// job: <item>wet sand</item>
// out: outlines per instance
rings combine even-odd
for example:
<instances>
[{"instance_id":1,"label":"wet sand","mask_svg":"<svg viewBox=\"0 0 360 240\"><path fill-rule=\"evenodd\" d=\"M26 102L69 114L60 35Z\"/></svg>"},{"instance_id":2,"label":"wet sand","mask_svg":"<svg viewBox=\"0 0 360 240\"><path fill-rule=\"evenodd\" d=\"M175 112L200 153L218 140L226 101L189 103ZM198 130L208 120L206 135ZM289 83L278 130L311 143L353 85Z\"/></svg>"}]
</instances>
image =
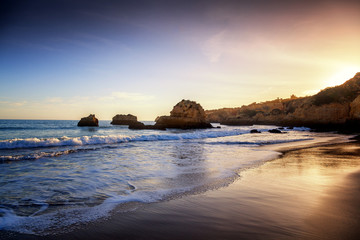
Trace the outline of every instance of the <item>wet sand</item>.
<instances>
[{"instance_id":1,"label":"wet sand","mask_svg":"<svg viewBox=\"0 0 360 240\"><path fill-rule=\"evenodd\" d=\"M168 201L144 205L133 206L137 210L126 212L118 212L108 219L82 226L77 230L59 235L53 235L44 237L6 233L0 234L0 237L7 239L154 239L360 239L360 143L343 143L339 144L297 150L284 153L282 157L259 166L239 172L240 177L229 186Z\"/></svg>"}]
</instances>

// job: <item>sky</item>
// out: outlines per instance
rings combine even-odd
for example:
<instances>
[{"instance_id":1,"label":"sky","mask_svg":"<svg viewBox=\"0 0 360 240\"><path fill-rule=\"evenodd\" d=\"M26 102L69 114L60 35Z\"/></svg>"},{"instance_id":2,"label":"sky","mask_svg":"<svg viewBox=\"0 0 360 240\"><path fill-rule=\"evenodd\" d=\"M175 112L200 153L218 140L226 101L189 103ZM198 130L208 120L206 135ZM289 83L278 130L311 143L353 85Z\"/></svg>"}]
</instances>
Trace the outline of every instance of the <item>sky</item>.
<instances>
[{"instance_id":1,"label":"sky","mask_svg":"<svg viewBox=\"0 0 360 240\"><path fill-rule=\"evenodd\" d=\"M360 1L345 0L339 1L296 1L290 0L214 1L210 0L172 1L121 1L109 0L95 1L59 0L45 1L35 0L29 1L3 0L0 9L0 119L79 119L93 112L101 120L110 119L117 114L134 114L141 120L153 120L160 115L168 115L174 105L183 99L198 101L206 109L216 109L224 107L233 107L280 98L287 98L291 95L302 96L311 95L323 88L340 84L360 72Z\"/></svg>"}]
</instances>

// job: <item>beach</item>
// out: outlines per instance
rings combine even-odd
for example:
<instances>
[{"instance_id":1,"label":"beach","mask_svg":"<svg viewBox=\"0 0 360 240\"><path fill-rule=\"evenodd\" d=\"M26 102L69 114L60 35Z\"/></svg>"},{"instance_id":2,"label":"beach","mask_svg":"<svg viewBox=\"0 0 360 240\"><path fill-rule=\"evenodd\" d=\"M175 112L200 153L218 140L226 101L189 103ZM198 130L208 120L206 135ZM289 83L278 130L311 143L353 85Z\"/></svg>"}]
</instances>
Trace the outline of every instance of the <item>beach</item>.
<instances>
[{"instance_id":1,"label":"beach","mask_svg":"<svg viewBox=\"0 0 360 240\"><path fill-rule=\"evenodd\" d=\"M1 1L0 62L0 207L0 240L110 240L114 239L145 240L170 240L306 239L311 240L334 239L360 239L360 36L360 1L349 0L339 1L207 1L203 0L183 1L105 1L56 0L14 1Z\"/></svg>"},{"instance_id":2,"label":"beach","mask_svg":"<svg viewBox=\"0 0 360 240\"><path fill-rule=\"evenodd\" d=\"M279 158L241 171L238 178L228 185L215 189L188 195L162 202L146 204L133 204L132 210L117 209L111 217L87 224L80 225L66 233L44 236L25 235L6 232L2 234L5 239L179 239L358 239L360 235L360 210L359 206L360 198L360 144L356 142L350 142L298 149L284 152Z\"/></svg>"}]
</instances>

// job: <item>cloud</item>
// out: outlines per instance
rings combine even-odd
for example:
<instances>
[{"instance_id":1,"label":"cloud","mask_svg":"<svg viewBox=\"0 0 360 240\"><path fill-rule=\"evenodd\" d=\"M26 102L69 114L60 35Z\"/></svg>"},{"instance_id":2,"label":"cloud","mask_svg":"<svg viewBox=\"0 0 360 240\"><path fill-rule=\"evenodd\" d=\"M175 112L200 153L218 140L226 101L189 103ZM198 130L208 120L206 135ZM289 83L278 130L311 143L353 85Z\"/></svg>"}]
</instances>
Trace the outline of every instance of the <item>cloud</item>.
<instances>
[{"instance_id":1,"label":"cloud","mask_svg":"<svg viewBox=\"0 0 360 240\"><path fill-rule=\"evenodd\" d=\"M225 38L226 30L224 30L212 36L208 39L206 40L202 49L203 53L209 60L209 61L214 63L219 61L219 59L224 52L225 50L225 41L224 43Z\"/></svg>"},{"instance_id":2,"label":"cloud","mask_svg":"<svg viewBox=\"0 0 360 240\"><path fill-rule=\"evenodd\" d=\"M54 97L46 99L46 102L51 103L62 103L64 100L62 98L58 97Z\"/></svg>"},{"instance_id":3,"label":"cloud","mask_svg":"<svg viewBox=\"0 0 360 240\"><path fill-rule=\"evenodd\" d=\"M131 48L122 42L121 41L108 38L87 33L78 33L78 36L85 40L87 42L91 41L96 42L109 47L116 47L121 48L125 50L131 50Z\"/></svg>"},{"instance_id":4,"label":"cloud","mask_svg":"<svg viewBox=\"0 0 360 240\"><path fill-rule=\"evenodd\" d=\"M99 100L104 101L121 100L140 101L144 101L154 99L154 96L141 94L141 93L122 92L112 92L109 96L101 97L100 96Z\"/></svg>"},{"instance_id":5,"label":"cloud","mask_svg":"<svg viewBox=\"0 0 360 240\"><path fill-rule=\"evenodd\" d=\"M17 102L10 102L10 105L15 107L19 107L23 106L29 102L26 101L21 101Z\"/></svg>"}]
</instances>

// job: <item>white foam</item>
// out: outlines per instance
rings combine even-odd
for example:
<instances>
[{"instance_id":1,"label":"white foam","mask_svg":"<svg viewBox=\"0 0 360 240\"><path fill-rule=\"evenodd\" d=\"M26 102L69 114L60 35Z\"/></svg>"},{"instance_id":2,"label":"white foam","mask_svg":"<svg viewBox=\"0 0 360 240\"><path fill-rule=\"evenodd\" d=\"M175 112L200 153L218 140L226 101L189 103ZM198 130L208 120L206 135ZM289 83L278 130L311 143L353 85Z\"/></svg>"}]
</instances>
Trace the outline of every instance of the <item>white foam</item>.
<instances>
[{"instance_id":1,"label":"white foam","mask_svg":"<svg viewBox=\"0 0 360 240\"><path fill-rule=\"evenodd\" d=\"M69 209L63 209L62 211L58 211L37 216L32 215L27 217L17 216L12 210L0 209L3 215L0 219L0 230L6 230L15 231L21 233L43 235L48 235L60 231L60 232L70 230L70 227L78 223L85 223L109 216L116 206L122 203L134 202L145 203L151 203L160 201L172 194L178 194L190 190L190 188L181 188L179 189L166 189L155 191L149 191L135 192L131 194L123 196L114 196L107 199L101 204L94 207L80 207Z\"/></svg>"},{"instance_id":2,"label":"white foam","mask_svg":"<svg viewBox=\"0 0 360 240\"><path fill-rule=\"evenodd\" d=\"M25 155L6 155L0 156L0 161L9 161L28 160L34 160L46 157L55 157L71 153L76 152L78 151L74 150L66 150L64 151L46 152L42 152L29 154Z\"/></svg>"},{"instance_id":3,"label":"white foam","mask_svg":"<svg viewBox=\"0 0 360 240\"><path fill-rule=\"evenodd\" d=\"M173 140L190 139L211 138L240 135L244 133L244 131L236 130L230 131L197 131L189 133L183 133L175 134L177 133L164 134L142 135L128 136L124 135L92 136L86 136L70 138L65 136L60 138L36 138L16 139L4 140L0 141L0 149L30 148L45 147L70 146L90 145L105 144L109 144L126 142L135 141L154 141Z\"/></svg>"},{"instance_id":4,"label":"white foam","mask_svg":"<svg viewBox=\"0 0 360 240\"><path fill-rule=\"evenodd\" d=\"M45 147L72 146L92 145L103 144L110 144L127 142L138 141L157 141L191 139L197 139L214 138L230 136L235 136L244 134L249 133L249 129L245 128L240 129L232 129L198 130L189 132L177 133L156 134L152 134L134 135L133 136L127 135L117 135L97 136L99 135L87 136L75 137L71 138L66 136L59 138L32 138L20 139L18 138L0 141L0 149L32 148ZM266 131L272 128L268 126L260 130ZM306 130L301 128L297 129L298 130Z\"/></svg>"},{"instance_id":5,"label":"white foam","mask_svg":"<svg viewBox=\"0 0 360 240\"><path fill-rule=\"evenodd\" d=\"M190 142L202 143L219 144L236 144L240 146L246 142L252 145L245 148L228 146L218 146L225 151L214 151L214 156L206 154L206 164L192 165L177 168L175 162L170 170L165 170L168 162L166 156L163 165L144 173L141 177L145 180L152 177L156 180L166 179L176 181L176 185L151 184L134 186L140 182L136 176L129 175L129 182L133 180L134 184L129 183L130 189L126 191L105 193L109 197L100 204L93 207L87 207L86 204L62 207L57 207L56 210L45 204L41 206L39 210L27 217L16 215L14 211L0 207L0 230L10 230L22 233L29 233L43 235L64 231L70 231L73 225L89 222L109 216L117 205L134 202L139 203L148 203L157 202L186 193L194 193L198 188L202 191L228 184L233 179L237 176L238 171L278 157L280 153L257 148L256 144L263 144L296 141L309 137L307 133L275 134L266 133L258 134L247 134L252 127L242 129L230 128L190 131L175 133L167 132L162 134L149 132L147 134L133 135L86 136L71 138L67 137L42 139L35 138L23 139L16 139L0 141L0 149L30 148L41 147L72 146L106 144L139 141L174 141L186 139L208 139ZM83 148L79 147L76 149L53 152L46 152L34 153L32 157L51 157L76 151ZM180 176L185 173L195 174L204 174L207 178L196 179L182 183ZM88 166L84 173L92 173L92 168L99 172L98 168ZM144 161L141 165L147 164L152 165L157 163ZM265 132L270 128L256 128ZM14 157L26 157L30 155L19 155ZM216 150L216 146L212 146L208 148ZM187 159L181 159L182 163ZM224 139L214 139L220 137ZM232 150L227 152L228 148Z\"/></svg>"},{"instance_id":6,"label":"white foam","mask_svg":"<svg viewBox=\"0 0 360 240\"><path fill-rule=\"evenodd\" d=\"M228 178L232 179L237 176L237 171L240 168L248 167L254 164L276 158L280 154L273 151L255 151L248 149L246 156L247 161L245 165L237 160L237 165L232 162L229 163L231 167L221 165L224 164L218 161L214 161L214 168L219 172L205 182L198 182L194 185L187 185L175 188L167 189L145 190L137 190L136 186L131 191L127 191L126 195L114 195L108 198L101 204L93 207L75 206L72 208L66 208L47 213L42 213L49 207L46 205L42 206L38 211L31 215L26 217L22 216L17 216L12 210L0 209L0 213L3 213L0 219L0 230L7 230L30 234L45 235L66 231L70 231L72 227L79 223L91 222L101 218L108 217L117 205L131 202L142 203L150 203L162 201L166 199L186 193L190 193L195 189L203 189L200 191L206 191L206 189L211 189L217 186L212 186L213 182L218 184ZM210 184L209 187L205 185ZM226 185L229 183L223 183Z\"/></svg>"}]
</instances>

